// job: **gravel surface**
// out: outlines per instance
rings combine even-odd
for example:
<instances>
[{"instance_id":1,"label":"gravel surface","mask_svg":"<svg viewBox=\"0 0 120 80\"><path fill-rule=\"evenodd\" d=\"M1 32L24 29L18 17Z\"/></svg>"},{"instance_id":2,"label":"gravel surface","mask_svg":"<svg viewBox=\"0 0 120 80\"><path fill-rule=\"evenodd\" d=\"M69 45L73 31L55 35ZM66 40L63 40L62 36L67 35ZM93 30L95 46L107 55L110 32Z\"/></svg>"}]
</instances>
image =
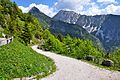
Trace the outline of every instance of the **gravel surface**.
<instances>
[{"instance_id":1,"label":"gravel surface","mask_svg":"<svg viewBox=\"0 0 120 80\"><path fill-rule=\"evenodd\" d=\"M44 55L53 59L57 67L57 71L54 73L40 80L120 80L120 72L115 71L111 71L103 69L98 67L82 61L67 57L63 56L50 52L48 52L37 49L37 46L33 46L32 49L39 53Z\"/></svg>"}]
</instances>

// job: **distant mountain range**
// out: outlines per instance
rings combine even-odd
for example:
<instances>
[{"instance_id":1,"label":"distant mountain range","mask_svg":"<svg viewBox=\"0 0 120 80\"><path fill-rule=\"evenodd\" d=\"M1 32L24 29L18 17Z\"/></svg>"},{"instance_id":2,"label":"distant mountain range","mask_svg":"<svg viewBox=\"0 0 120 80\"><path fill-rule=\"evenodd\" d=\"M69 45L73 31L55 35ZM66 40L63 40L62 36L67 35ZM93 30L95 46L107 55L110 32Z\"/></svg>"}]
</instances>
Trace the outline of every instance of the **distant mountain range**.
<instances>
[{"instance_id":1,"label":"distant mountain range","mask_svg":"<svg viewBox=\"0 0 120 80\"><path fill-rule=\"evenodd\" d=\"M43 23L44 27L44 28L48 28L53 34L58 35L59 33L63 35L64 36L66 36L68 34L73 37L80 37L82 39L89 39L95 42L95 44L100 45L101 45L99 39L98 39L89 33L88 32L87 30L86 30L82 27L78 25L70 23L69 25L69 23L58 20L56 20L53 18L51 18L46 15L40 11L35 7L33 7L29 12L35 17L39 19L39 21Z\"/></svg>"},{"instance_id":2,"label":"distant mountain range","mask_svg":"<svg viewBox=\"0 0 120 80\"><path fill-rule=\"evenodd\" d=\"M109 51L110 51L116 48L117 47L119 47L120 43L120 21L119 23L120 19L120 16L118 15L111 15L113 14L103 15L90 16L82 15L78 14L72 11L62 11L64 10L61 11L56 15L54 17L55 20L58 20L63 21L69 23L76 24L83 27L85 29L90 33L94 35L96 37L102 42L105 49Z\"/></svg>"},{"instance_id":3,"label":"distant mountain range","mask_svg":"<svg viewBox=\"0 0 120 80\"><path fill-rule=\"evenodd\" d=\"M62 35L66 35L68 34L74 37L79 37L83 39L89 39L98 44L99 46L100 44L99 40L100 40L102 44L106 51L108 51L108 52L113 50L118 47L119 47L120 43L120 21L119 23L120 19L120 16L118 15L111 15L113 14L105 15L99 15L93 16L81 15L76 13L72 11L66 11L62 10L57 13L53 18L48 17L48 16L41 12L35 7L34 7L28 12L32 13L33 16L37 18L45 24L44 28L48 28L52 31L51 32L56 34L61 33Z\"/></svg>"}]
</instances>

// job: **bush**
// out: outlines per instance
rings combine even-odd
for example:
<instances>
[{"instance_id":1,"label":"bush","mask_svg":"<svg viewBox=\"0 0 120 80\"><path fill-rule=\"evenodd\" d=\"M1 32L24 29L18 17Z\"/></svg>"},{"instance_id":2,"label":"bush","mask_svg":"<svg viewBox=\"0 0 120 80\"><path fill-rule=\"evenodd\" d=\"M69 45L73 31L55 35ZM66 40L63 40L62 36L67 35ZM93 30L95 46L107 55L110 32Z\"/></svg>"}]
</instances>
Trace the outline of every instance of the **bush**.
<instances>
[{"instance_id":1,"label":"bush","mask_svg":"<svg viewBox=\"0 0 120 80\"><path fill-rule=\"evenodd\" d=\"M114 61L114 69L115 69L119 70L120 68L120 49L117 49L114 51L115 52L110 54L110 58L108 59L112 59L110 60Z\"/></svg>"}]
</instances>

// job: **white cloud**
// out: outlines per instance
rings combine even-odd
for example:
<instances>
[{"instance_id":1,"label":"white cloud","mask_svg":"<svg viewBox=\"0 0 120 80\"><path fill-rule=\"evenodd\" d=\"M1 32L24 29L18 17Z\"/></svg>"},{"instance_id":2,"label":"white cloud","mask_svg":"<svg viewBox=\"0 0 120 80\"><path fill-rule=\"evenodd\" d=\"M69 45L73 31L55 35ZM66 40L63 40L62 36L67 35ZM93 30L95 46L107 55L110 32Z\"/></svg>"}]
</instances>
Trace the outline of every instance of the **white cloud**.
<instances>
[{"instance_id":1,"label":"white cloud","mask_svg":"<svg viewBox=\"0 0 120 80\"><path fill-rule=\"evenodd\" d=\"M93 0L73 0L75 1L71 0L59 0L59 1L55 3L54 8L57 10L61 10L62 9L67 10L71 10L81 14L89 15L93 15L108 14L115 14L120 15L120 6L116 6L113 4L118 2L115 0L98 0L96 1L102 3L100 5L106 4L107 7L104 7L104 8L100 6L99 7L97 3L92 1Z\"/></svg>"},{"instance_id":2,"label":"white cloud","mask_svg":"<svg viewBox=\"0 0 120 80\"><path fill-rule=\"evenodd\" d=\"M105 12L108 14L119 14L120 16L120 6L116 6L112 4L110 5L109 5L104 9L104 13Z\"/></svg>"},{"instance_id":3,"label":"white cloud","mask_svg":"<svg viewBox=\"0 0 120 80\"><path fill-rule=\"evenodd\" d=\"M54 9L49 7L49 6L41 4L38 4L38 5L34 3L30 4L29 7L25 7L21 6L18 7L24 12L22 13L28 13L31 8L35 6L36 7L42 12L51 17L55 15L57 13L53 11L55 10Z\"/></svg>"},{"instance_id":4,"label":"white cloud","mask_svg":"<svg viewBox=\"0 0 120 80\"><path fill-rule=\"evenodd\" d=\"M102 3L116 3L116 0L97 0L97 2Z\"/></svg>"},{"instance_id":5,"label":"white cloud","mask_svg":"<svg viewBox=\"0 0 120 80\"><path fill-rule=\"evenodd\" d=\"M52 17L60 10L65 10L74 11L81 14L90 15L94 15L109 14L115 14L120 15L120 5L117 5L117 6L113 3L118 1L114 0L97 0L97 2L101 2L102 3L98 5L98 4L97 3L90 0L73 0L75 1L71 0L59 0L51 7L50 7L47 5L45 5L41 4L37 5L34 3L29 5L29 7L27 7L19 6L20 10L21 8L23 12L26 13L33 7L35 6L36 7L42 12L51 17ZM100 6L99 5L103 5L105 1L106 3L110 2L108 3L110 4L106 4L106 8L104 5L104 8Z\"/></svg>"},{"instance_id":6,"label":"white cloud","mask_svg":"<svg viewBox=\"0 0 120 80\"><path fill-rule=\"evenodd\" d=\"M91 0L73 0L75 1L71 0L59 0L59 1L55 3L54 7L58 10L64 9L65 10L72 10L78 12L82 11L84 8L84 6L87 6Z\"/></svg>"},{"instance_id":7,"label":"white cloud","mask_svg":"<svg viewBox=\"0 0 120 80\"><path fill-rule=\"evenodd\" d=\"M91 7L90 7L86 10L82 11L81 14L90 15L100 15L101 14L101 10L99 8L95 3L91 3Z\"/></svg>"},{"instance_id":8,"label":"white cloud","mask_svg":"<svg viewBox=\"0 0 120 80\"><path fill-rule=\"evenodd\" d=\"M30 9L31 8L27 7L26 8L22 6L18 6L22 11L23 13L27 13Z\"/></svg>"},{"instance_id":9,"label":"white cloud","mask_svg":"<svg viewBox=\"0 0 120 80\"><path fill-rule=\"evenodd\" d=\"M102 8L102 9L97 6L98 5L94 5L91 7L87 9L89 10L83 11L82 10L82 14L91 15L95 15L108 14L113 14L120 15L120 6L115 6L114 4L110 4L112 5L108 5L106 8Z\"/></svg>"}]
</instances>

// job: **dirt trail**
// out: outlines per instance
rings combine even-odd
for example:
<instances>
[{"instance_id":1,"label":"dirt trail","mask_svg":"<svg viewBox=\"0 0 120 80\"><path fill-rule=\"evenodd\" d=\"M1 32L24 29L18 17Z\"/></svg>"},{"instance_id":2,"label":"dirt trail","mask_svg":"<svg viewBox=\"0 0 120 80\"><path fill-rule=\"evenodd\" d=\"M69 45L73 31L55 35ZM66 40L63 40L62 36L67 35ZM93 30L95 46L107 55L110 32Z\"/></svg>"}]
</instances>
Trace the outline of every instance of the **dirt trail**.
<instances>
[{"instance_id":1,"label":"dirt trail","mask_svg":"<svg viewBox=\"0 0 120 80\"><path fill-rule=\"evenodd\" d=\"M37 49L37 46L33 46L32 49L39 53L44 55L53 59L57 67L57 71L54 73L42 79L43 80L120 80L120 72L106 70L95 66L82 61L67 57L56 54L55 53L47 52Z\"/></svg>"}]
</instances>

